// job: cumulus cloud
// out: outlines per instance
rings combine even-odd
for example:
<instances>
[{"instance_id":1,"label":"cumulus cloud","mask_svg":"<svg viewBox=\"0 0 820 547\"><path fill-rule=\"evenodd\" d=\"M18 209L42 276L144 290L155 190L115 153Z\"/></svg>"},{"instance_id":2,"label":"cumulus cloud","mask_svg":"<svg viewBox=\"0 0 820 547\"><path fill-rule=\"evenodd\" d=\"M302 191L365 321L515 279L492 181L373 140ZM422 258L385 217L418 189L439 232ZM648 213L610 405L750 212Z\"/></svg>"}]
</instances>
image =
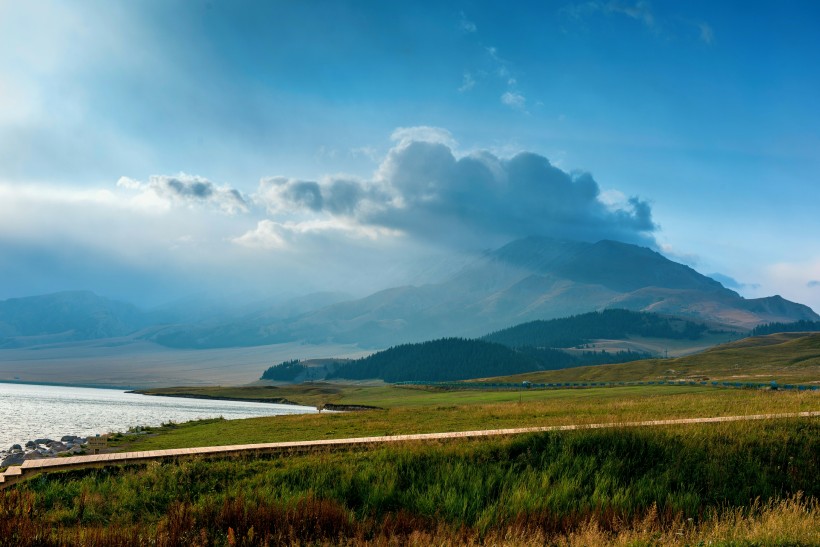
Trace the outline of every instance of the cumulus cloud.
<instances>
[{"instance_id":1,"label":"cumulus cloud","mask_svg":"<svg viewBox=\"0 0 820 547\"><path fill-rule=\"evenodd\" d=\"M419 257L451 256L495 247L517 238L540 235L593 241L606 238L654 246L652 211L647 201L613 192L603 193L590 173L564 171L537 153L519 153L510 157L488 151L458 152L452 134L438 127L402 128L393 133L394 144L369 177L334 175L315 180L281 177L262 178L256 191L245 196L234 188L192 175L152 176L146 182L122 177L115 188L43 187L0 183L0 251L15 258L18 270L16 290L22 294L80 287L114 287L118 285L167 287L153 296L161 299L171 293L225 286L271 290L317 290L332 282L346 284L345 290L368 290L415 281L408 274ZM83 280L80 269L36 281L48 256L67 268L78 261L99 265L99 271ZM128 271L133 273L115 282L105 273ZM819 278L815 272L803 281Z\"/></svg>"},{"instance_id":2,"label":"cumulus cloud","mask_svg":"<svg viewBox=\"0 0 820 547\"><path fill-rule=\"evenodd\" d=\"M158 199L167 203L189 205L209 205L229 214L248 212L248 205L245 199L239 191L224 185L219 186L204 178L181 173L175 176L159 175L150 176L148 182L142 182L126 177L121 177L117 183L119 187L138 192L144 197Z\"/></svg>"},{"instance_id":3,"label":"cumulus cloud","mask_svg":"<svg viewBox=\"0 0 820 547\"><path fill-rule=\"evenodd\" d=\"M489 245L520 237L539 235L587 240L607 238L655 246L652 234L656 229L649 203L636 197L623 199L617 204L606 200L591 174L584 172L568 173L551 164L547 158L534 153L520 153L510 158L502 158L486 151L476 152L459 157L446 142L454 141L448 132L427 127L399 130L394 135L395 145L369 181L331 176L321 181L307 181L277 177L263 179L255 198L273 214L301 215L306 218L345 219L345 225L322 225L328 230L337 229L349 235L352 226L389 230L372 232L372 237L399 232L410 236L457 246ZM288 240L283 234L283 229L293 232L296 225L259 224L257 231L238 243L259 243L268 238L274 247ZM426 140L413 140L417 136Z\"/></svg>"}]
</instances>

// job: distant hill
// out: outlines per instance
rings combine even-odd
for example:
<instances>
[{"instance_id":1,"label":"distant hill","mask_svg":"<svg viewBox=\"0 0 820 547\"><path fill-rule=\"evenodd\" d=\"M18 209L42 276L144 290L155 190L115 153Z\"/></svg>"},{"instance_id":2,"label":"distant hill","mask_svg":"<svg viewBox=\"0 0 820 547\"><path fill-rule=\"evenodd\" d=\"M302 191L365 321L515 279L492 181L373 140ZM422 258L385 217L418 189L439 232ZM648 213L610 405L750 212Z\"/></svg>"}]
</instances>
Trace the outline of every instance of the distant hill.
<instances>
[{"instance_id":1,"label":"distant hill","mask_svg":"<svg viewBox=\"0 0 820 547\"><path fill-rule=\"evenodd\" d=\"M536 382L607 382L675 380L723 381L764 383L774 381L782 384L793 383L820 383L820 333L780 333L764 336L747 338L710 349L701 353L673 359L652 359L626 363L540 372L497 378L498 381L519 382L525 380Z\"/></svg>"},{"instance_id":2,"label":"distant hill","mask_svg":"<svg viewBox=\"0 0 820 547\"><path fill-rule=\"evenodd\" d=\"M59 340L86 340L126 335L146 326L150 320L137 308L130 304L105 298L86 291L74 291L0 301L0 347L12 347L38 340L44 341Z\"/></svg>"},{"instance_id":3,"label":"distant hill","mask_svg":"<svg viewBox=\"0 0 820 547\"><path fill-rule=\"evenodd\" d=\"M678 318L661 316L657 314L617 309L612 309L559 319L533 321L498 331L481 338L486 341L500 343L514 348L526 346L556 348L569 348L586 344L595 339L624 339L630 335L657 338L698 340L707 329L707 325Z\"/></svg>"}]
</instances>

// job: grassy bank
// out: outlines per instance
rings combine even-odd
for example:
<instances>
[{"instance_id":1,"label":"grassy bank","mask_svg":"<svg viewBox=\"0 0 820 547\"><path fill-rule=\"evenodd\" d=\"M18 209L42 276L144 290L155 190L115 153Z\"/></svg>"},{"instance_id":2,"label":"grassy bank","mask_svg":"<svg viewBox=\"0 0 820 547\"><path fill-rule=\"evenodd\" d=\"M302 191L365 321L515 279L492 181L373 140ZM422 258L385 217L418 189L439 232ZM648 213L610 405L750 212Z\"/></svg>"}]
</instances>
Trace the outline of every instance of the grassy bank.
<instances>
[{"instance_id":1,"label":"grassy bank","mask_svg":"<svg viewBox=\"0 0 820 547\"><path fill-rule=\"evenodd\" d=\"M820 410L820 393L796 393L743 390L719 390L706 387L674 386L639 386L576 390L506 392L466 391L444 391L389 387L376 388L365 396L347 395L345 401L351 404L371 404L385 409L358 413L335 413L257 418L242 420L213 420L168 426L153 430L157 434L136 438L122 437L115 443L118 450L146 450L236 444L471 430L679 418L810 411Z\"/></svg>"},{"instance_id":2,"label":"grassy bank","mask_svg":"<svg viewBox=\"0 0 820 547\"><path fill-rule=\"evenodd\" d=\"M820 333L781 333L762 337L748 338L713 348L698 354L672 359L653 359L620 364L537 372L499 378L498 381L520 382L524 380L541 383L562 382L606 382L674 380L688 379L720 381L732 381L764 383L774 381L783 384L816 384L820 378Z\"/></svg>"},{"instance_id":3,"label":"grassy bank","mask_svg":"<svg viewBox=\"0 0 820 547\"><path fill-rule=\"evenodd\" d=\"M0 536L13 544L202 544L265 544L369 542L460 544L475 542L532 544L559 542L582 544L602 540L653 543L663 539L749 541L773 544L816 544L820 539L820 513L815 500L820 494L820 420L809 419L750 423L709 424L647 429L596 430L528 435L515 438L430 444L410 444L342 453L281 456L268 459L193 460L140 467L94 470L44 476L0 494Z\"/></svg>"}]
</instances>

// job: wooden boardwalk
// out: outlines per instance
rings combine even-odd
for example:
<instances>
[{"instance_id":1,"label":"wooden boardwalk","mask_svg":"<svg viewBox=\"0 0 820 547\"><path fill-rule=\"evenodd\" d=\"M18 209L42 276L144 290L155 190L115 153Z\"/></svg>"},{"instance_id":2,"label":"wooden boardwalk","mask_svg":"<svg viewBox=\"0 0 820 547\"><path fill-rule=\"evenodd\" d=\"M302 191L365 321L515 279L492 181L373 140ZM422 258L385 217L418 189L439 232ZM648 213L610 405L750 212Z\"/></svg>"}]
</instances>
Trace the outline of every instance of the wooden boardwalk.
<instances>
[{"instance_id":1,"label":"wooden boardwalk","mask_svg":"<svg viewBox=\"0 0 820 547\"><path fill-rule=\"evenodd\" d=\"M159 450L26 460L22 465L9 467L0 477L0 489L42 473L131 464L143 464L152 461L196 457L212 457L314 451L333 449L348 449L357 447L399 442L506 436L530 433L592 429L637 427L779 419L820 417L820 411L807 412L657 420L629 422L569 425L419 434L321 440L266 443Z\"/></svg>"}]
</instances>

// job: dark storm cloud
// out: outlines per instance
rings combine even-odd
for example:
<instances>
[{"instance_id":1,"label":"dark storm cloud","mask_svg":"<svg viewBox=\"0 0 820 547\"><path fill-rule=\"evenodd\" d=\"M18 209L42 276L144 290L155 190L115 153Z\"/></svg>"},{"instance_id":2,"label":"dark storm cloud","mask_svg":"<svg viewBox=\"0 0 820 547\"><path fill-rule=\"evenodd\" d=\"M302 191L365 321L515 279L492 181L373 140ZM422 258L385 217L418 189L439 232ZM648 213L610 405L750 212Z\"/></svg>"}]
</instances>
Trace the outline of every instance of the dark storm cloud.
<instances>
[{"instance_id":1,"label":"dark storm cloud","mask_svg":"<svg viewBox=\"0 0 820 547\"><path fill-rule=\"evenodd\" d=\"M360 224L398 229L410 235L457 245L538 235L587 240L610 239L653 245L652 233L657 228L652 219L651 207L647 202L634 197L619 208L612 209L600 200L600 187L591 174L584 172L568 173L551 164L544 156L526 151L506 160L486 151L457 158L446 144L435 142L412 141L402 143L391 150L371 180L363 181L331 178L319 183L278 177L262 180L258 197L273 211L311 211L352 218Z\"/></svg>"},{"instance_id":2,"label":"dark storm cloud","mask_svg":"<svg viewBox=\"0 0 820 547\"><path fill-rule=\"evenodd\" d=\"M208 204L216 207L228 213L248 212L248 205L245 199L238 190L225 186L219 186L202 177L187 175L183 173L175 176L157 175L149 177L149 182L143 183L123 176L118 183L119 186L144 192L150 192L162 198L173 202L191 204Z\"/></svg>"}]
</instances>

